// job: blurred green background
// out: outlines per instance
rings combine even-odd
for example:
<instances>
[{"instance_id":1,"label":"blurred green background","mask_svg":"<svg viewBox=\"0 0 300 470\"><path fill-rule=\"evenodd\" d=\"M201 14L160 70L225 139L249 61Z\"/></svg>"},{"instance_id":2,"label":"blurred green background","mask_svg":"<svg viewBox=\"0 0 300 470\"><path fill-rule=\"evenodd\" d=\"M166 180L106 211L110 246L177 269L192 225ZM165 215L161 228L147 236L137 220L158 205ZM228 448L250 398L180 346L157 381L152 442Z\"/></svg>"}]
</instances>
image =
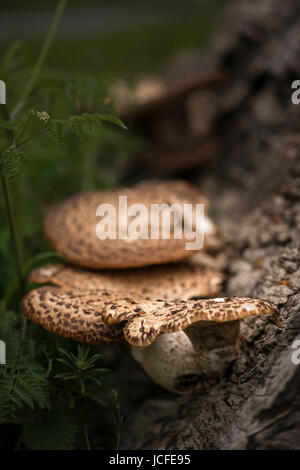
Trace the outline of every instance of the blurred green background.
<instances>
[{"instance_id":1,"label":"blurred green background","mask_svg":"<svg viewBox=\"0 0 300 470\"><path fill-rule=\"evenodd\" d=\"M128 77L149 71L158 70L160 66L173 56L184 50L202 50L211 35L221 8L229 0L173 0L142 2L135 0L87 1L73 0L69 2L58 33L56 42L50 53L48 64L69 71L78 73L89 72L103 76L114 76L115 74ZM1 50L13 39L26 40L28 57L33 60L40 45L41 37L45 31L56 1L47 0L42 2L32 1L23 1L1 2L2 23L0 32Z\"/></svg>"}]
</instances>

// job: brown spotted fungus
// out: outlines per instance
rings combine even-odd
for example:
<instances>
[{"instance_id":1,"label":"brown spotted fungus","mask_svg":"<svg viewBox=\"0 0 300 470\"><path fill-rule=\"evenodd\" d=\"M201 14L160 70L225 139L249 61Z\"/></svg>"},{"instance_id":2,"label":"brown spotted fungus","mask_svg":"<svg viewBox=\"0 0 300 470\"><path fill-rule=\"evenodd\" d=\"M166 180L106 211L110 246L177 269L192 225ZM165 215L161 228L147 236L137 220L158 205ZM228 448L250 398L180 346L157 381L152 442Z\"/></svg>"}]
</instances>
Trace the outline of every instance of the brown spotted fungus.
<instances>
[{"instance_id":1,"label":"brown spotted fungus","mask_svg":"<svg viewBox=\"0 0 300 470\"><path fill-rule=\"evenodd\" d=\"M95 236L96 208L100 201L115 204L120 194L127 192L130 202L155 203L208 203L198 189L183 181L145 181L131 189L77 194L48 212L44 224L44 231L47 238L67 262L42 266L32 271L27 278L30 282L43 285L33 289L23 298L22 309L25 316L53 333L86 343L100 345L126 342L130 346L133 357L157 384L176 393L202 393L221 379L236 356L240 320L255 315L272 315L277 320L277 310L267 301L248 298L214 298L222 291L223 275L215 270L193 265L187 258L192 253L185 250L185 240L122 240L104 240L100 242ZM218 233L212 223L213 230L208 231L207 238Z\"/></svg>"}]
</instances>

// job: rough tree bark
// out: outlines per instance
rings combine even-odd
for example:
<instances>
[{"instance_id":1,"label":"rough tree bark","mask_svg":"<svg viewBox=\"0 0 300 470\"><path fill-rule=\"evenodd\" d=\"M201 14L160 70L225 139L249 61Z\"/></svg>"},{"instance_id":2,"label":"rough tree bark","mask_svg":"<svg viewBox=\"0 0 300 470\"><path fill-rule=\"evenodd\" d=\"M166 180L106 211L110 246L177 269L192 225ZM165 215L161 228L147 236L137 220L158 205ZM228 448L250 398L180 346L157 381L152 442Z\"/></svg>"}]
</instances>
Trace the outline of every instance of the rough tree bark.
<instances>
[{"instance_id":1,"label":"rough tree bark","mask_svg":"<svg viewBox=\"0 0 300 470\"><path fill-rule=\"evenodd\" d=\"M240 355L221 382L205 396L172 397L168 400L150 400L145 403L134 418L123 442L123 448L130 449L300 449L300 368L291 361L293 340L300 338L300 107L291 103L291 80L300 79L300 6L298 0L239 0L228 11L227 26L221 26L220 34L212 51L212 60L227 73L227 81L217 93L217 118L214 124L214 132L220 140L222 150L217 159L202 171L196 182L210 197L212 213L223 234L225 245L221 252L205 261L223 269L229 277L223 294L259 297L270 301L278 306L283 327L279 328L269 319L249 319L243 323Z\"/></svg>"}]
</instances>

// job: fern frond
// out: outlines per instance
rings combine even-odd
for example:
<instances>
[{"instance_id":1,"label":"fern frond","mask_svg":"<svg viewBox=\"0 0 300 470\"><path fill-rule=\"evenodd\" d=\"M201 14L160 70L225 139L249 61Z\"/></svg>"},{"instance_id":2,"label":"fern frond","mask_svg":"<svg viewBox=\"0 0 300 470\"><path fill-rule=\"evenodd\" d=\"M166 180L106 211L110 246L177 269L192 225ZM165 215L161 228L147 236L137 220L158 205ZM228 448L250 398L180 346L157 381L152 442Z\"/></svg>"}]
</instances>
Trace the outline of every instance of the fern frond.
<instances>
[{"instance_id":1,"label":"fern frond","mask_svg":"<svg viewBox=\"0 0 300 470\"><path fill-rule=\"evenodd\" d=\"M84 113L81 117L82 121L90 125L90 126L97 125L101 125L105 122L107 123L111 123L117 125L126 130L127 128L125 124L116 116L112 114L99 114L95 113L93 114Z\"/></svg>"},{"instance_id":2,"label":"fern frond","mask_svg":"<svg viewBox=\"0 0 300 470\"><path fill-rule=\"evenodd\" d=\"M79 140L83 140L82 123L81 117L79 116L75 116L75 115L70 117L70 121L71 127L72 130Z\"/></svg>"},{"instance_id":3,"label":"fern frond","mask_svg":"<svg viewBox=\"0 0 300 470\"><path fill-rule=\"evenodd\" d=\"M4 309L0 309L0 339L5 342L6 348L6 353L7 357L13 359L18 357L19 355L21 345L20 342L20 337L19 332L17 328L19 320L18 315L15 313Z\"/></svg>"},{"instance_id":4,"label":"fern frond","mask_svg":"<svg viewBox=\"0 0 300 470\"><path fill-rule=\"evenodd\" d=\"M49 401L48 382L45 369L40 365L36 363L33 364L22 361L15 360L10 362L6 365L1 366L0 371L0 418L12 421L16 419L19 412L23 411L25 407L32 409L38 406L41 410L49 407Z\"/></svg>"},{"instance_id":5,"label":"fern frond","mask_svg":"<svg viewBox=\"0 0 300 470\"><path fill-rule=\"evenodd\" d=\"M17 149L13 149L2 154L1 164L4 175L5 174L9 181L18 182L25 176L26 172L26 160L23 152L22 152Z\"/></svg>"},{"instance_id":6,"label":"fern frond","mask_svg":"<svg viewBox=\"0 0 300 470\"><path fill-rule=\"evenodd\" d=\"M64 120L59 120L51 119L47 122L47 126L49 133L50 136L53 140L60 148L63 153L64 151L64 135L66 130L68 126L68 122Z\"/></svg>"},{"instance_id":7,"label":"fern frond","mask_svg":"<svg viewBox=\"0 0 300 470\"><path fill-rule=\"evenodd\" d=\"M13 120L4 122L4 128L14 133L16 137L21 133L25 125L29 115L23 112L20 112L15 115Z\"/></svg>"}]
</instances>

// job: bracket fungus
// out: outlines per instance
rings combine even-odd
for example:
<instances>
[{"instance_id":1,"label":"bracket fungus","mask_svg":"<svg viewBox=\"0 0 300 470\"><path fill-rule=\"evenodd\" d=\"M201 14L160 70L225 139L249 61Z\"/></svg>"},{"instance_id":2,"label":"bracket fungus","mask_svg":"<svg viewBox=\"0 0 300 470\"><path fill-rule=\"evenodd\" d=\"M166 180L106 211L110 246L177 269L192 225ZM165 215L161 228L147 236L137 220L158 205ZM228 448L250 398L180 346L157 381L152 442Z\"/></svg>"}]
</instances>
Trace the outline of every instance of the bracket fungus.
<instances>
[{"instance_id":1,"label":"bracket fungus","mask_svg":"<svg viewBox=\"0 0 300 470\"><path fill-rule=\"evenodd\" d=\"M171 232L170 237L165 238L161 236L163 223L160 218L157 228L158 232L157 238L152 236L136 237L127 234L123 237L118 234L115 238L107 237L101 240L97 237L96 228L103 213L97 214L98 205L114 207L116 218L111 224L116 231L120 231L122 216L137 216L126 211L128 207L133 207L138 211L137 207L142 205L147 211L151 211L153 206L162 204L170 206L176 203L183 209L186 204L206 204L207 202L198 189L189 184L182 181L151 181L142 183L131 189L123 188L113 191L104 191L81 193L72 197L50 210L46 216L43 227L45 236L51 245L70 262L76 265L93 269L112 268L129 268L166 263L183 259L191 255L192 251L186 248L186 242L192 242L196 235L193 227L194 215L191 214L190 231L188 235L184 229L181 238L174 236L176 225L171 226ZM215 226L205 214L201 228L205 235L215 234ZM126 196L126 209L120 207L120 196ZM152 227L147 218L143 223L148 231L152 231ZM182 216L177 224L178 231L185 223Z\"/></svg>"},{"instance_id":2,"label":"bracket fungus","mask_svg":"<svg viewBox=\"0 0 300 470\"><path fill-rule=\"evenodd\" d=\"M29 274L28 279L29 282L40 284L52 284L67 290L93 291L98 290L102 291L105 290L112 291L118 294L124 291L124 297L128 296L132 296L147 300L160 298L163 299L189 299L195 297L212 296L219 292L224 278L222 274L211 269L199 266L195 266L185 263L175 263L167 265L146 267L127 270L113 270L93 271L65 264L48 264L35 269Z\"/></svg>"},{"instance_id":3,"label":"bracket fungus","mask_svg":"<svg viewBox=\"0 0 300 470\"><path fill-rule=\"evenodd\" d=\"M136 83L133 89L124 81L119 80L111 86L111 91L115 104L116 108L121 115L128 118L133 117L141 119L146 117L151 118L154 114L154 117L159 118L160 114L166 110L170 110L175 104L184 100L189 96L200 90L213 89L224 81L225 76L223 72L214 68L208 70L206 66L204 70L190 71L189 78L180 76L174 80L174 70L172 74L172 80L170 84L170 76L166 77L143 77ZM175 75L178 75L178 71Z\"/></svg>"},{"instance_id":4,"label":"bracket fungus","mask_svg":"<svg viewBox=\"0 0 300 470\"><path fill-rule=\"evenodd\" d=\"M130 122L135 132L141 135L150 143L149 150L136 156L134 163L137 167L148 168L161 174L174 175L197 168L211 159L216 157L220 148L220 144L215 127L218 108L217 90L226 77L223 71L206 62L200 65L198 58L189 71L191 64L180 65L180 68L171 66L162 77L145 77L138 81L133 89L127 85L124 81L113 86L112 93L117 109L126 122Z\"/></svg>"},{"instance_id":5,"label":"bracket fungus","mask_svg":"<svg viewBox=\"0 0 300 470\"><path fill-rule=\"evenodd\" d=\"M126 340L131 346L132 355L156 383L176 393L191 393L202 392L222 378L227 368L237 355L237 344L239 333L239 320L255 315L272 315L277 319L276 309L269 302L248 298L218 298L207 300L160 300L144 301L138 297L125 297L125 292L113 292L99 289L87 292L66 290L61 287L45 286L33 290L24 297L22 307L25 316L54 333L92 344L118 343Z\"/></svg>"},{"instance_id":6,"label":"bracket fungus","mask_svg":"<svg viewBox=\"0 0 300 470\"><path fill-rule=\"evenodd\" d=\"M176 393L191 393L202 392L222 378L229 365L236 357L239 332L239 320L254 315L272 315L277 319L275 308L266 301L248 298L215 298L203 300L192 300L201 297L209 297L218 295L224 276L216 271L186 262L178 262L193 253L185 248L186 239L143 238L107 239L99 240L96 236L96 210L100 203L118 206L119 196L126 195L130 204L143 204L148 208L153 204L180 204L208 204L197 188L182 181L146 181L130 189L85 193L72 197L49 212L45 219L44 230L47 239L66 259L76 265L62 264L47 265L36 269L29 274L29 281L46 285L34 289L23 298L22 309L25 316L53 333L91 344L104 344L126 342L130 344L132 355L155 382ZM212 222L207 217L202 220L202 231L214 240L216 230ZM193 233L194 214L190 213L189 226ZM165 264L171 261L178 261L172 264Z\"/></svg>"},{"instance_id":7,"label":"bracket fungus","mask_svg":"<svg viewBox=\"0 0 300 470\"><path fill-rule=\"evenodd\" d=\"M46 329L62 336L71 337L76 340L96 344L103 344L122 341L123 336L122 325L109 325L103 321L103 312L106 306L114 301L127 299L129 296L137 300L162 298L166 299L185 298L212 295L218 291L224 278L222 274L206 268L184 264L176 264L126 270L89 271L85 269L63 264L48 264L35 269L28 276L28 282L40 284L51 284L31 290L23 299L22 306L25 316Z\"/></svg>"},{"instance_id":8,"label":"bracket fungus","mask_svg":"<svg viewBox=\"0 0 300 470\"><path fill-rule=\"evenodd\" d=\"M258 299L233 297L235 298L217 298L206 300L140 302L133 303L129 300L118 301L106 306L103 316L105 322L112 325L126 322L123 330L125 339L132 345L133 355L155 382L174 392L181 393L189 393L202 392L222 378L228 367L237 356L237 343L239 336L239 324L241 319L256 315L272 315L279 324L276 308L268 302Z\"/></svg>"},{"instance_id":9,"label":"bracket fungus","mask_svg":"<svg viewBox=\"0 0 300 470\"><path fill-rule=\"evenodd\" d=\"M105 290L93 292L66 291L59 287L49 286L42 286L29 292L24 297L22 301L22 310L25 316L37 324L42 326L47 330L61 336L71 338L77 341L93 344L108 344L121 342L123 338L122 325L108 325L103 320L102 312L106 305L114 299L118 298L115 294Z\"/></svg>"}]
</instances>

